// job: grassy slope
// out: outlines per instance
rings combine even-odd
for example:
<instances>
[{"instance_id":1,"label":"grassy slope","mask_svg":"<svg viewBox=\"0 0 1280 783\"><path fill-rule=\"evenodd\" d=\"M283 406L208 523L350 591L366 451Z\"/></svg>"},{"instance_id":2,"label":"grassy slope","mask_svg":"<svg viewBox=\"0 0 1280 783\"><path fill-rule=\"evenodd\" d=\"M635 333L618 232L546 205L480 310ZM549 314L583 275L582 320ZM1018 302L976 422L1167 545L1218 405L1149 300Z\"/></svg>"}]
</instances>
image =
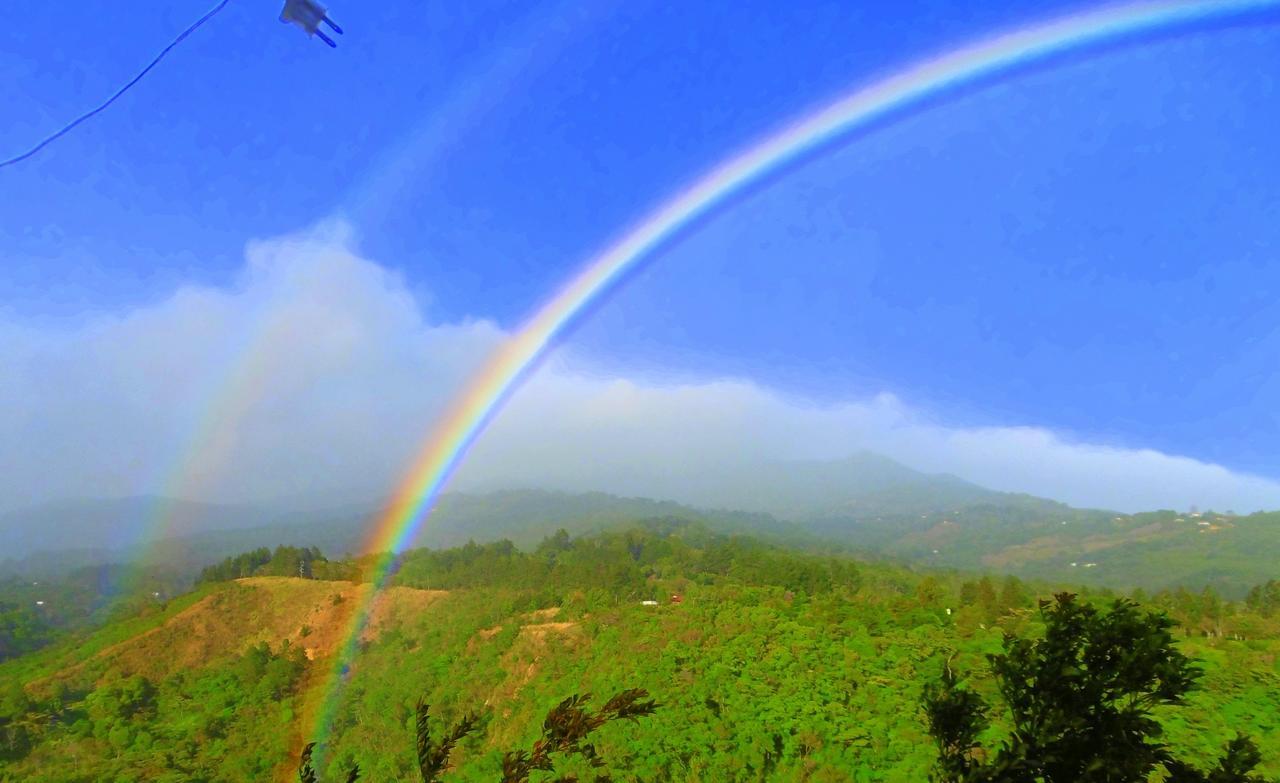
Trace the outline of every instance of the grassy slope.
<instances>
[{"instance_id":1,"label":"grassy slope","mask_svg":"<svg viewBox=\"0 0 1280 783\"><path fill-rule=\"evenodd\" d=\"M302 743L301 729L314 711L316 691L330 669L326 668L349 625L350 613L366 597L369 585L290 578L255 578L208 586L168 603L163 609L107 625L81 638L0 665L0 680L23 682L31 696L44 699L61 683L73 693L85 693L136 674L158 683L186 677L193 672L214 672L226 667L253 645L265 642L278 651L286 646L302 650L310 661L298 686L299 694L282 705L284 711L267 717L289 716L287 725L243 726L271 737L271 763L282 778L293 779L297 752ZM21 763L8 768L0 760L0 780L75 780L66 764L82 755L109 756L114 749L90 738L75 738L56 732ZM444 593L396 586L379 601L363 638L372 642L384 629L398 624L403 616L415 616ZM162 769L132 769L143 779L153 779Z\"/></svg>"}]
</instances>

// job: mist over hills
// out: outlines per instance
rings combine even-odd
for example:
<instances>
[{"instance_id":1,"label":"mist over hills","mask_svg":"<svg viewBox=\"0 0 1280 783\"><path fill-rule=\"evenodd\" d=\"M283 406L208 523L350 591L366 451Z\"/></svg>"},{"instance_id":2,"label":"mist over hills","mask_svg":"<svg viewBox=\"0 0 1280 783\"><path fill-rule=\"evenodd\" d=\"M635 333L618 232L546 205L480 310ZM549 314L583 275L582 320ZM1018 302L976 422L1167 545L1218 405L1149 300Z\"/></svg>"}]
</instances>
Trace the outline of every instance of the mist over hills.
<instances>
[{"instance_id":1,"label":"mist over hills","mask_svg":"<svg viewBox=\"0 0 1280 783\"><path fill-rule=\"evenodd\" d=\"M952 476L923 474L880 455L863 452L838 461L744 463L726 466L715 472L647 479L633 496L621 497L620 493L555 491L542 488L499 488L486 492L452 492L442 497L424 528L422 545L449 546L467 541L506 537L520 544L530 544L565 524L582 532L613 521L670 515L722 518L745 531L795 536L803 530L790 522L830 517L863 517L893 513L916 514L975 504L1014 502L1015 496L991 491ZM323 504L306 497L257 505L211 503L152 496L120 498L64 500L0 513L0 531L8 558L23 558L42 551L131 554L142 542L163 549L167 540L202 540L233 531L249 540L262 535L321 534L349 547L360 546L359 533L381 515L380 499Z\"/></svg>"},{"instance_id":2,"label":"mist over hills","mask_svg":"<svg viewBox=\"0 0 1280 783\"><path fill-rule=\"evenodd\" d=\"M696 521L714 530L752 534L794 542L812 538L800 527L765 514L720 510L700 510L669 501L619 497L603 493L569 493L541 490L506 490L480 494L448 493L441 498L414 544L436 548L461 545L469 541L486 542L505 538L527 548L562 528L575 535L599 531L643 519L670 518ZM212 517L220 526L147 542L146 546L50 547L0 560L0 574L52 575L86 565L128 561L145 554L148 562L176 569L196 568L248 549L281 545L314 546L333 554L362 552L372 529L385 511L371 503L360 507L288 513L251 509L239 527L227 517ZM91 530L83 539L99 541L138 527L119 515L131 507L146 508L131 501L126 503L103 502L108 507L98 514L87 513L93 502L63 505L70 525L121 524L118 528ZM51 509L42 507L28 517L19 511L3 518L11 527L0 530L3 535L24 535L26 525L58 524Z\"/></svg>"},{"instance_id":3,"label":"mist over hills","mask_svg":"<svg viewBox=\"0 0 1280 783\"><path fill-rule=\"evenodd\" d=\"M869 518L886 514L920 514L980 504L1050 507L1064 506L1056 501L988 489L949 474L932 474L918 471L880 454L863 451L838 460L772 461L734 465L712 475L703 474L675 479L652 494L699 506L735 508L767 513L782 519L799 520L827 517Z\"/></svg>"},{"instance_id":4,"label":"mist over hills","mask_svg":"<svg viewBox=\"0 0 1280 783\"><path fill-rule=\"evenodd\" d=\"M437 548L506 538L527 549L560 528L579 536L646 519L670 518L696 522L718 532L741 533L788 544L885 556L925 566L1010 573L1025 577L1120 587L1214 586L1232 595L1275 575L1272 564L1280 553L1280 515L1181 514L1171 511L1130 514L1075 508L1049 499L994 491L946 474L925 474L879 455L864 452L836 461L779 462L727 465L712 475L672 476L650 488L655 499L591 492L520 489L445 494L411 545ZM0 514L0 534L7 543L0 575L50 575L87 565L134 560L143 552L151 564L185 572L249 549L282 545L317 546L334 556L362 551L384 512L378 501L307 510L224 505L155 498L130 498L100 501L71 501Z\"/></svg>"},{"instance_id":5,"label":"mist over hills","mask_svg":"<svg viewBox=\"0 0 1280 783\"><path fill-rule=\"evenodd\" d=\"M263 524L276 516L269 510L248 505L228 505L152 496L135 496L120 498L89 498L60 500L39 505L0 512L0 537L5 542L4 551L6 557L24 557L39 551L118 551L154 536L186 536Z\"/></svg>"}]
</instances>

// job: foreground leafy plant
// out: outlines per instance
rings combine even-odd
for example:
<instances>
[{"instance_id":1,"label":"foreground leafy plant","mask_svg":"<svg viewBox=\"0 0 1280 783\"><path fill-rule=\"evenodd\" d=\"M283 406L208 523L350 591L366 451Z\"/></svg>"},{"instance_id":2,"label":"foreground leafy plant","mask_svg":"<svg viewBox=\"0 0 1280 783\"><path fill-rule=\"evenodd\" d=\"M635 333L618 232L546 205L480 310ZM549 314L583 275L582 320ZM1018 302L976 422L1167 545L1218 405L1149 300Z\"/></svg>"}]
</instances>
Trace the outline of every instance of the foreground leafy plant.
<instances>
[{"instance_id":1,"label":"foreground leafy plant","mask_svg":"<svg viewBox=\"0 0 1280 783\"><path fill-rule=\"evenodd\" d=\"M590 734L612 721L637 719L654 713L659 705L642 689L628 689L608 700L596 713L587 708L591 694L574 695L562 701L548 712L543 724L542 736L530 750L509 751L503 755L501 783L527 783L535 771L554 772L553 755L583 757L592 768L601 769L605 764L593 745L585 742ZM468 714L436 740L430 731L430 706L420 699L415 708L416 759L422 783L438 783L448 767L450 757L459 742L474 730L479 722L476 716ZM311 761L315 742L304 747L299 766L299 783L319 783ZM356 764L348 772L346 783L353 783L359 779L359 768ZM555 779L552 783L576 783L578 779L570 774ZM595 783L607 783L612 779L601 772L594 777Z\"/></svg>"},{"instance_id":2,"label":"foreground leafy plant","mask_svg":"<svg viewBox=\"0 0 1280 783\"><path fill-rule=\"evenodd\" d=\"M422 783L437 783L447 767L450 756L457 743L474 729L478 721L474 715L468 714L438 741L433 741L430 733L429 720L429 706L420 698L416 706L416 754Z\"/></svg>"},{"instance_id":3,"label":"foreground leafy plant","mask_svg":"<svg viewBox=\"0 0 1280 783\"><path fill-rule=\"evenodd\" d=\"M554 766L551 758L552 754L580 755L594 768L604 767L604 763L593 746L585 741L590 734L609 722L617 720L634 720L653 713L658 705L652 700L646 701L647 692L641 689L631 689L620 692L611 699L595 714L585 708L591 694L577 695L567 698L549 712L543 724L543 736L534 745L531 751L508 752L504 755L502 783L526 783L534 771L552 771ZM595 777L596 783L605 783L611 779L603 773ZM556 783L569 783L578 779L572 777L560 777Z\"/></svg>"},{"instance_id":4,"label":"foreground leafy plant","mask_svg":"<svg viewBox=\"0 0 1280 783\"><path fill-rule=\"evenodd\" d=\"M299 767L299 777L300 783L318 783L318 778L311 761L314 748L316 743L312 742L306 745L301 755ZM359 778L359 765L357 764L350 769L346 778L346 783L355 783Z\"/></svg>"}]
</instances>

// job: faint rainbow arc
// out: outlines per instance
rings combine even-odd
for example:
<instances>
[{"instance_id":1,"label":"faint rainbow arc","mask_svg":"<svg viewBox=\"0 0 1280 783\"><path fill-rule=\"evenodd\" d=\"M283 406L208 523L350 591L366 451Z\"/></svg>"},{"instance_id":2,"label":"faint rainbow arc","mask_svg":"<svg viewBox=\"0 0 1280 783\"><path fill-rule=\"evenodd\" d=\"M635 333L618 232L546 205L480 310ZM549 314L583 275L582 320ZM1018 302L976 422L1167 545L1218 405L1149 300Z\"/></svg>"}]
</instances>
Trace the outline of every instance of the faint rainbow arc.
<instances>
[{"instance_id":1,"label":"faint rainbow arc","mask_svg":"<svg viewBox=\"0 0 1280 783\"><path fill-rule=\"evenodd\" d=\"M259 313L243 331L235 347L227 350L217 368L205 375L213 381L202 384L206 391L186 408L194 412L190 426L156 465L164 468L153 481L143 483L147 487L154 487L157 494L136 535L140 551L134 556L139 561L148 562L168 536L175 533L170 500L183 500L203 497L203 490L229 458L230 440L247 412L261 395L258 386L267 369L271 354L279 345L280 320L269 313Z\"/></svg>"},{"instance_id":2,"label":"faint rainbow arc","mask_svg":"<svg viewBox=\"0 0 1280 783\"><path fill-rule=\"evenodd\" d=\"M934 96L1010 69L1086 47L1175 26L1280 9L1280 0L1180 0L1119 5L1065 17L999 35L920 63L856 91L797 122L723 163L663 204L618 241L593 259L494 354L457 397L435 427L369 539L366 551L398 553L416 535L454 469L501 405L572 320L625 274L676 233L722 204L737 192L819 146L885 116ZM393 572L394 560L389 558L376 569L371 587L353 616L310 736L321 740L337 707L341 688L374 600Z\"/></svg>"}]
</instances>

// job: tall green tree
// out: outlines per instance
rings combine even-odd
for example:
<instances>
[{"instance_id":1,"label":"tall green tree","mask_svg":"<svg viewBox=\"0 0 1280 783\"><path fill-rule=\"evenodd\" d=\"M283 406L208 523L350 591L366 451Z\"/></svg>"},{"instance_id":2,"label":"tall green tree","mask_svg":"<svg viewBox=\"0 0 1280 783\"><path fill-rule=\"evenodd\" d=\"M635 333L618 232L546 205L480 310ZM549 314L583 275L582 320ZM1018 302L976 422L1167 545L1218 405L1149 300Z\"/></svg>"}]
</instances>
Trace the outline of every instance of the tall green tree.
<instances>
[{"instance_id":1,"label":"tall green tree","mask_svg":"<svg viewBox=\"0 0 1280 783\"><path fill-rule=\"evenodd\" d=\"M21 757L29 747L30 735L26 719L33 705L21 684L14 681L0 683L0 760Z\"/></svg>"},{"instance_id":2,"label":"tall green tree","mask_svg":"<svg viewBox=\"0 0 1280 783\"><path fill-rule=\"evenodd\" d=\"M966 688L948 665L940 681L926 688L924 706L930 732L940 752L931 778L938 783L1144 783L1160 769L1173 783L1254 783L1261 780L1251 774L1261 758L1251 740L1241 737L1230 743L1215 769L1203 772L1174 758L1161 738L1162 728L1152 715L1155 707L1183 705L1186 695L1195 688L1201 672L1177 649L1169 630L1174 624L1166 615L1145 612L1132 602L1117 599L1107 611L1078 601L1073 594L1063 593L1039 604L1045 630L1042 638L1028 639L1006 634L1002 653L989 656L990 667L1014 728L998 749L985 749L978 738L988 724L988 707L983 697Z\"/></svg>"},{"instance_id":3,"label":"tall green tree","mask_svg":"<svg viewBox=\"0 0 1280 783\"><path fill-rule=\"evenodd\" d=\"M1280 581L1268 580L1265 584L1255 586L1250 591L1246 599L1247 606L1252 610L1265 617L1271 617L1280 611Z\"/></svg>"}]
</instances>

